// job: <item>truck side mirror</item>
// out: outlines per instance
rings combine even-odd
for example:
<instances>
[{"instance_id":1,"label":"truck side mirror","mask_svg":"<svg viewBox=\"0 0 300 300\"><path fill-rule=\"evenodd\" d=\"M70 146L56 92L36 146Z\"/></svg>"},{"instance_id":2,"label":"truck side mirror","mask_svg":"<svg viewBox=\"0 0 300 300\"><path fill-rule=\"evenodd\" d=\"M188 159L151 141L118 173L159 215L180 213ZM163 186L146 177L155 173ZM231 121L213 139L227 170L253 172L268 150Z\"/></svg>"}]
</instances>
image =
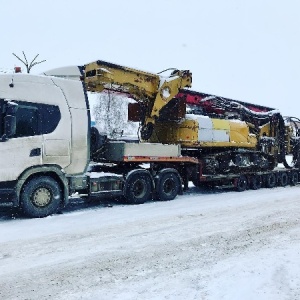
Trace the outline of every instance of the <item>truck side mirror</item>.
<instances>
[{"instance_id":1,"label":"truck side mirror","mask_svg":"<svg viewBox=\"0 0 300 300\"><path fill-rule=\"evenodd\" d=\"M13 137L16 133L16 115L18 108L18 104L15 103L11 101L8 101L6 105L6 114L4 118L4 128L3 135L0 139L1 142L6 141L11 137Z\"/></svg>"},{"instance_id":2,"label":"truck side mirror","mask_svg":"<svg viewBox=\"0 0 300 300\"><path fill-rule=\"evenodd\" d=\"M4 133L2 137L1 136L1 141L7 141L8 139L9 138L15 135L16 131L16 116L8 115L4 117Z\"/></svg>"}]
</instances>

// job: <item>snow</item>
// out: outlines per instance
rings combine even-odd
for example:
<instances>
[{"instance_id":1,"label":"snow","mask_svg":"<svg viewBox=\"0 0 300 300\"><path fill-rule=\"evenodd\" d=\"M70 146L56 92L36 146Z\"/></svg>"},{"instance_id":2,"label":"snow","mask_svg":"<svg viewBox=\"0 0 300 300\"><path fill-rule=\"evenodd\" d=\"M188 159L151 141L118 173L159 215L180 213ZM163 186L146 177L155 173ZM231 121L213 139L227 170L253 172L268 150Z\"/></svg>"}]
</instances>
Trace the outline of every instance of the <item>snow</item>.
<instances>
[{"instance_id":1,"label":"snow","mask_svg":"<svg viewBox=\"0 0 300 300\"><path fill-rule=\"evenodd\" d=\"M233 101L231 101L230 105L235 105L237 107L241 110L247 111L249 113L253 115L262 116L272 116L276 114L278 114L281 112L277 109L275 109L265 112L257 112L250 109L249 109L243 105L237 102Z\"/></svg>"},{"instance_id":2,"label":"snow","mask_svg":"<svg viewBox=\"0 0 300 300\"><path fill-rule=\"evenodd\" d=\"M165 99L169 98L171 94L170 95L170 90L167 86L167 88L164 88L162 91L162 97Z\"/></svg>"},{"instance_id":3,"label":"snow","mask_svg":"<svg viewBox=\"0 0 300 300\"><path fill-rule=\"evenodd\" d=\"M202 115L190 114L186 114L186 116L185 116L187 120L197 120L201 119L202 120L206 119L207 120L211 120L211 118L207 116Z\"/></svg>"},{"instance_id":4,"label":"snow","mask_svg":"<svg viewBox=\"0 0 300 300\"><path fill-rule=\"evenodd\" d=\"M103 72L112 74L113 73L108 70L109 69L103 68L102 67L98 69L103 71Z\"/></svg>"},{"instance_id":5,"label":"snow","mask_svg":"<svg viewBox=\"0 0 300 300\"><path fill-rule=\"evenodd\" d=\"M160 299L226 299L230 300L245 299L300 299L300 212L299 208L300 186L271 189L251 190L240 193L228 190L222 191L206 191L191 187L189 191L172 201L162 202L149 202L142 205L125 205L114 201L88 204L81 199L71 199L71 204L63 213L40 219L26 219L19 216L12 215L11 211L2 209L0 216L0 299Z\"/></svg>"},{"instance_id":6,"label":"snow","mask_svg":"<svg viewBox=\"0 0 300 300\"><path fill-rule=\"evenodd\" d=\"M122 175L114 173L112 173L106 172L108 173L102 172L88 172L87 175L88 173L89 177L95 179L95 178L108 177L122 177Z\"/></svg>"}]
</instances>

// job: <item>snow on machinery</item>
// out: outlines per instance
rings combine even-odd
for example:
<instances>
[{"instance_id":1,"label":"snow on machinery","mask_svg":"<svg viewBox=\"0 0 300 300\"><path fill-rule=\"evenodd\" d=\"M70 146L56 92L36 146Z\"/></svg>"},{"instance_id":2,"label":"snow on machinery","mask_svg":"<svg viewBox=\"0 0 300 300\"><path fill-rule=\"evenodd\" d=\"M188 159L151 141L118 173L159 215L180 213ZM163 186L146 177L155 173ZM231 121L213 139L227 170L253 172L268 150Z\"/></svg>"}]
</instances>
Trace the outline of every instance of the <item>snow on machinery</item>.
<instances>
[{"instance_id":1,"label":"snow on machinery","mask_svg":"<svg viewBox=\"0 0 300 300\"><path fill-rule=\"evenodd\" d=\"M284 118L276 109L221 97L189 90L181 90L169 104L173 103L172 110L162 112L165 118L157 122L154 127L153 134L148 141L155 142L181 144L183 155L188 155L202 159L204 163L204 172L208 174L225 174L233 172L258 171L273 170L280 162L287 168L299 166L299 119L290 117ZM292 164L287 163L286 155L292 155ZM174 116L179 117L174 120Z\"/></svg>"},{"instance_id":2,"label":"snow on machinery","mask_svg":"<svg viewBox=\"0 0 300 300\"><path fill-rule=\"evenodd\" d=\"M183 87L191 87L192 78L189 71L174 70L170 77L164 78L158 75L132 69L101 61L97 61L84 66L84 81L88 90L94 92L100 92L105 89L125 93L137 101L137 104L129 104L129 118L134 121L140 121L142 126L140 134L141 140L152 143L173 144L179 144L182 148L182 154L202 159L204 163L204 172L210 174L224 174L232 172L249 171L262 171L273 170L280 162L287 168L299 165L299 134L297 118L284 118L278 110L263 106L183 89ZM286 159L286 155L293 155L291 166Z\"/></svg>"},{"instance_id":3,"label":"snow on machinery","mask_svg":"<svg viewBox=\"0 0 300 300\"><path fill-rule=\"evenodd\" d=\"M173 76L190 87L191 78L185 82L182 78L177 78L181 73L185 78L189 71L175 71L166 81L157 75L144 77L134 70L99 61L85 66L85 82L89 91L100 91L104 89L127 93L138 102L134 104L129 104L129 119L133 121L140 121L142 125L141 136L141 143L171 145L179 145L182 158L191 160L179 162L178 157L173 161L158 162L150 159L155 154L139 155L139 149L134 154L126 155L128 145L124 144L120 148L110 143L102 144L100 155L93 157L99 161L106 160L116 162L123 169L130 158L133 163L144 162L151 162L151 172L159 171L164 168L169 167L177 171L186 186L191 179L197 186L206 185L207 181L211 185L234 186L241 190L249 186L259 188L263 183L268 187L272 187L278 184L285 185L289 182L295 185L298 181L299 153L298 118L284 118L276 109L249 103L183 89L176 83L176 89L180 89L179 94L170 93L170 89L161 83L158 86L158 80L167 85ZM274 170L279 163L283 164L287 170ZM290 166L286 159L286 155L292 155L292 162ZM165 101L161 101L163 93L170 97ZM145 82L155 83L149 87L145 88Z\"/></svg>"}]
</instances>

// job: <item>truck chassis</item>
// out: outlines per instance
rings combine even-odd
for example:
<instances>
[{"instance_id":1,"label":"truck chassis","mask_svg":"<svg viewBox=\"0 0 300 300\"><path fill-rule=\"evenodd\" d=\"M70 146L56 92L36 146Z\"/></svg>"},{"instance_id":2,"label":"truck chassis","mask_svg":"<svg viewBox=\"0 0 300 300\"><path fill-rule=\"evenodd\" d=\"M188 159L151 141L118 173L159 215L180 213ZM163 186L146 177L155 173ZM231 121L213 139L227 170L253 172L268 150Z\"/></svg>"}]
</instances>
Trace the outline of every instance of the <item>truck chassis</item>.
<instances>
[{"instance_id":1,"label":"truck chassis","mask_svg":"<svg viewBox=\"0 0 300 300\"><path fill-rule=\"evenodd\" d=\"M238 174L203 174L203 162L199 159L185 156L175 157L162 157L140 156L136 157L132 156L129 157L125 156L122 162L115 164L96 163L91 165L90 169L83 179L86 183L86 189L81 190L81 193L86 194L88 199L97 199L105 197L120 197L128 203L133 204L141 204L148 201L154 200L167 201L172 200L177 196L187 190L191 181L196 187L203 188L229 188L240 192L250 189L257 190L261 188L273 188L279 186L283 187L289 185L294 186L299 183L300 170L296 168L287 169L278 167L271 171L255 172L241 172Z\"/></svg>"}]
</instances>

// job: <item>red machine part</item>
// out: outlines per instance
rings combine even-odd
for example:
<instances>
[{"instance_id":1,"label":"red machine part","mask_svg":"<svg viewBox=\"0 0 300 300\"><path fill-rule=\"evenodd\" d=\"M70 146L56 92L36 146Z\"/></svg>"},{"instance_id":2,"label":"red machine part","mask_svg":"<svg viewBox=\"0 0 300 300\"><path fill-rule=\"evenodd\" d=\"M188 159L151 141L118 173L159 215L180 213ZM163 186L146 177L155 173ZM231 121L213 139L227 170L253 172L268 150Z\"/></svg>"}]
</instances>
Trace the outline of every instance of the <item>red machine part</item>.
<instances>
[{"instance_id":1,"label":"red machine part","mask_svg":"<svg viewBox=\"0 0 300 300\"><path fill-rule=\"evenodd\" d=\"M239 104L245 107L253 112L266 112L274 110L273 108L258 105L240 101L222 97L210 94L203 93L190 90L181 90L179 94L177 94L176 98L185 99L186 104L191 105L195 105L201 107L206 113L210 113L223 114L226 112L230 111L230 107L235 107L233 106Z\"/></svg>"}]
</instances>

